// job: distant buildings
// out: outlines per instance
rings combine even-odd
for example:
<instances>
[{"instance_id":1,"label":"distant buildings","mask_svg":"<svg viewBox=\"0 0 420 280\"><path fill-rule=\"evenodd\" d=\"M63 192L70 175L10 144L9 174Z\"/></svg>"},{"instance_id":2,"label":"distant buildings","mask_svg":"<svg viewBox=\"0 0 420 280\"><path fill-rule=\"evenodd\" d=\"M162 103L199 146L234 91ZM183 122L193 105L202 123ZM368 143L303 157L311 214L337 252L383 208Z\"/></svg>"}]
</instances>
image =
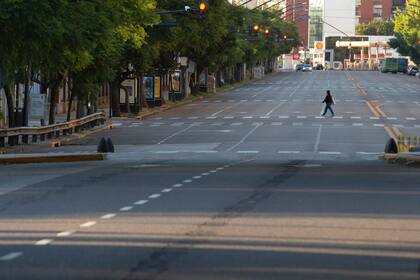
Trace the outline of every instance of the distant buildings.
<instances>
[{"instance_id":1,"label":"distant buildings","mask_svg":"<svg viewBox=\"0 0 420 280\"><path fill-rule=\"evenodd\" d=\"M367 23L375 19L385 20L390 18L392 16L393 0L356 0L356 16L358 20L358 23Z\"/></svg>"},{"instance_id":2,"label":"distant buildings","mask_svg":"<svg viewBox=\"0 0 420 280\"><path fill-rule=\"evenodd\" d=\"M308 38L309 16L309 0L286 0L281 8L282 13L283 17L286 21L292 21L296 23L297 29L301 39L302 40L301 45L307 48L308 46Z\"/></svg>"}]
</instances>

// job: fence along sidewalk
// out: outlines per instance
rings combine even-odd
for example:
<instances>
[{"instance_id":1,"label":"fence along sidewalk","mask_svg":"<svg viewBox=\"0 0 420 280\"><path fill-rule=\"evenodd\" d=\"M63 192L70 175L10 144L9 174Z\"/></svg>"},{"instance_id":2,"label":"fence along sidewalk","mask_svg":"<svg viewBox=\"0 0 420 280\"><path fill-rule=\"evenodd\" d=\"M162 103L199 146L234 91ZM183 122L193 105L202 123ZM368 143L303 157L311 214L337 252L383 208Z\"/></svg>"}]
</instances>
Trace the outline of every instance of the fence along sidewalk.
<instances>
[{"instance_id":1,"label":"fence along sidewalk","mask_svg":"<svg viewBox=\"0 0 420 280\"><path fill-rule=\"evenodd\" d=\"M0 129L0 147L5 147L6 143L11 146L22 144L37 143L39 140L44 141L48 139L56 138L77 132L97 126L105 124L106 118L105 113L95 113L77 120L51 125L40 127L23 127Z\"/></svg>"}]
</instances>

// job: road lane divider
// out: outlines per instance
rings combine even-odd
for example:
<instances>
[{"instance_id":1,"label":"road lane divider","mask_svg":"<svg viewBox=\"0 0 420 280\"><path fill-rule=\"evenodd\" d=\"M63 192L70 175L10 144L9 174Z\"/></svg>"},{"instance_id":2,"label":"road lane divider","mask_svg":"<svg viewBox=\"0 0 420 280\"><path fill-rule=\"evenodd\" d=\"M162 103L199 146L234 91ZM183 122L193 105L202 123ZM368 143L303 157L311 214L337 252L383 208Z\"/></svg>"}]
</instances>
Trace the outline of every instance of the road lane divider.
<instances>
[{"instance_id":1,"label":"road lane divider","mask_svg":"<svg viewBox=\"0 0 420 280\"><path fill-rule=\"evenodd\" d=\"M380 116L379 112L376 109L373 104L372 105L370 101L366 101L366 103L371 112L375 115L374 116L379 118Z\"/></svg>"}]
</instances>

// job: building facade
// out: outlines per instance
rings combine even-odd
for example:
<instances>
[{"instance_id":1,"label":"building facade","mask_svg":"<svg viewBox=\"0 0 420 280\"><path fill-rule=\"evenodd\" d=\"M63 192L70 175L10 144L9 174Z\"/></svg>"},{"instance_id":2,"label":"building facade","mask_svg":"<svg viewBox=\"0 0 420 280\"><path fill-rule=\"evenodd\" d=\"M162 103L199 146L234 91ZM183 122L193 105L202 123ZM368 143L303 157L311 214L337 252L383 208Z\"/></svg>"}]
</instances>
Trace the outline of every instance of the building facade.
<instances>
[{"instance_id":1,"label":"building facade","mask_svg":"<svg viewBox=\"0 0 420 280\"><path fill-rule=\"evenodd\" d=\"M356 4L355 0L342 0L338 1L334 0L310 0L309 5L309 17L308 40L309 48L315 48L315 43L320 41L325 43L325 38L335 36L350 36L355 34L356 20L355 8Z\"/></svg>"},{"instance_id":2,"label":"building facade","mask_svg":"<svg viewBox=\"0 0 420 280\"><path fill-rule=\"evenodd\" d=\"M309 22L308 24L309 16L309 0L287 0L281 8L281 13L283 17L286 21L291 21L296 23L297 29L300 36L302 46L305 48L308 48L308 30Z\"/></svg>"},{"instance_id":3,"label":"building facade","mask_svg":"<svg viewBox=\"0 0 420 280\"><path fill-rule=\"evenodd\" d=\"M356 0L356 16L358 23L367 23L375 19L385 20L390 18L392 16L393 0Z\"/></svg>"}]
</instances>

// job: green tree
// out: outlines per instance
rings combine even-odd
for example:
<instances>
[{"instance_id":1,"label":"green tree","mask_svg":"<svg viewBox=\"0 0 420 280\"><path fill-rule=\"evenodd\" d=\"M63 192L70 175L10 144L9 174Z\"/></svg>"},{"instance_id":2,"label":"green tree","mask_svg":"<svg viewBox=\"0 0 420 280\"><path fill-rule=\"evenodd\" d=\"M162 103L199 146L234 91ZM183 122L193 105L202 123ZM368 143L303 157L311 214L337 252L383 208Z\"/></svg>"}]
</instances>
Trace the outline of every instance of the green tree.
<instances>
[{"instance_id":1,"label":"green tree","mask_svg":"<svg viewBox=\"0 0 420 280\"><path fill-rule=\"evenodd\" d=\"M375 35L392 36L394 33L394 23L392 20L388 19L388 20L375 19L371 21L372 22L358 24L356 27L356 34L359 35Z\"/></svg>"},{"instance_id":2,"label":"green tree","mask_svg":"<svg viewBox=\"0 0 420 280\"><path fill-rule=\"evenodd\" d=\"M398 11L395 17L395 26L396 38L390 40L390 46L397 49L398 52L403 55L410 56L413 61L417 64L420 64L420 43L419 45L420 37L420 0L407 0L406 9L401 11Z\"/></svg>"}]
</instances>

